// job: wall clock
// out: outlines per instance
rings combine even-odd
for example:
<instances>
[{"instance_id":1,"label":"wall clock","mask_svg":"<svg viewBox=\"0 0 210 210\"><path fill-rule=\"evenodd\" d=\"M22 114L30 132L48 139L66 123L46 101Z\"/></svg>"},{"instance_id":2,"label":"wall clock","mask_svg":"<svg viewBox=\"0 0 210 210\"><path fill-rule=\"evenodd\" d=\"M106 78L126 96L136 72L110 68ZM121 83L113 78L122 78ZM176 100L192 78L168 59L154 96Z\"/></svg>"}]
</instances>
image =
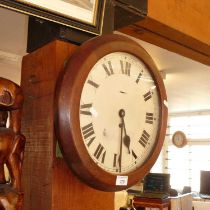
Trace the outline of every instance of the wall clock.
<instances>
[{"instance_id":1,"label":"wall clock","mask_svg":"<svg viewBox=\"0 0 210 210\"><path fill-rule=\"evenodd\" d=\"M163 82L153 61L146 51L135 42L126 37L119 35L107 35L92 39L80 46L75 53L71 56L57 88L57 101L56 120L55 124L56 132L63 155L69 166L78 177L90 186L103 191L115 191L125 189L133 185L141 179L151 168L158 156L162 146L165 135L167 120L166 94Z\"/></svg>"},{"instance_id":2,"label":"wall clock","mask_svg":"<svg viewBox=\"0 0 210 210\"><path fill-rule=\"evenodd\" d=\"M172 139L172 141L175 146L179 148L180 148L184 147L187 143L187 141L185 133L181 131L177 131L173 134Z\"/></svg>"}]
</instances>

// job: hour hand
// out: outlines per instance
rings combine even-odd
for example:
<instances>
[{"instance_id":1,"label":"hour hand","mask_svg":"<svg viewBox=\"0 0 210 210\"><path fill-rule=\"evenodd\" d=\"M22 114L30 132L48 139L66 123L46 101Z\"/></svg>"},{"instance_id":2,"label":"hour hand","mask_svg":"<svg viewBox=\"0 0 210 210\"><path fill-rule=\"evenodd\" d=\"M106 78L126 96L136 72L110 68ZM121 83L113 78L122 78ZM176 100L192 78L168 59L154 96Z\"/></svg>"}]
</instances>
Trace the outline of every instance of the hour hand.
<instances>
[{"instance_id":1,"label":"hour hand","mask_svg":"<svg viewBox=\"0 0 210 210\"><path fill-rule=\"evenodd\" d=\"M128 148L128 152L130 155L130 137L127 135L125 135L123 139L123 141L124 145Z\"/></svg>"}]
</instances>

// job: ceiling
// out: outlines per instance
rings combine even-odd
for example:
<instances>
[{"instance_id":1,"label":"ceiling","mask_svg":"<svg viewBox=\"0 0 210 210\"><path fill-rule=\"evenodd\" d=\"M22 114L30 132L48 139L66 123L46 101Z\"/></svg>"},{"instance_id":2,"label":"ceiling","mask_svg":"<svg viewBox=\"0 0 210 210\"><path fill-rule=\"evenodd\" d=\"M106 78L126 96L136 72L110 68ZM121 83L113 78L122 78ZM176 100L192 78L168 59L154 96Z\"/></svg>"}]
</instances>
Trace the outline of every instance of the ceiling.
<instances>
[{"instance_id":1,"label":"ceiling","mask_svg":"<svg viewBox=\"0 0 210 210\"><path fill-rule=\"evenodd\" d=\"M179 55L158 47L142 41L134 39L137 41L147 50L154 60L159 70L166 74L164 81L168 98L169 112L170 113L203 112L210 111L210 67L194 61ZM28 20L27 16L4 9L0 8L0 76L12 79L19 84L20 81L21 58L26 53L27 29L27 22Z\"/></svg>"}]
</instances>

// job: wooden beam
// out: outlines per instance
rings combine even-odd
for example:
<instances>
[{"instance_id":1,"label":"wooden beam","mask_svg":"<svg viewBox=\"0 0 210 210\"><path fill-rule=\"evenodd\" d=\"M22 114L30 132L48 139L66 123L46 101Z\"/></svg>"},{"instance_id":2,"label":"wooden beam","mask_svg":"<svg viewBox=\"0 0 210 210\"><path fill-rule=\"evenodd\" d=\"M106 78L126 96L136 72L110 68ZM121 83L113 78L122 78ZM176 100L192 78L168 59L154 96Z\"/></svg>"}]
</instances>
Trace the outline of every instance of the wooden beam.
<instances>
[{"instance_id":1,"label":"wooden beam","mask_svg":"<svg viewBox=\"0 0 210 210\"><path fill-rule=\"evenodd\" d=\"M210 7L210 1L206 0L179 0L181 1L173 0L164 0L160 1L154 0L148 0L148 17L149 17L163 24L172 28L177 31L181 32L198 40L209 45L210 45Z\"/></svg>"},{"instance_id":2,"label":"wooden beam","mask_svg":"<svg viewBox=\"0 0 210 210\"><path fill-rule=\"evenodd\" d=\"M148 14L146 18L133 24L126 27L120 29L119 31L143 40L187 57L205 64L210 66L210 17L210 10L206 8L210 8L210 1L200 0L199 2L195 0L184 0L180 1L172 0L157 1L153 0L148 0Z\"/></svg>"}]
</instances>

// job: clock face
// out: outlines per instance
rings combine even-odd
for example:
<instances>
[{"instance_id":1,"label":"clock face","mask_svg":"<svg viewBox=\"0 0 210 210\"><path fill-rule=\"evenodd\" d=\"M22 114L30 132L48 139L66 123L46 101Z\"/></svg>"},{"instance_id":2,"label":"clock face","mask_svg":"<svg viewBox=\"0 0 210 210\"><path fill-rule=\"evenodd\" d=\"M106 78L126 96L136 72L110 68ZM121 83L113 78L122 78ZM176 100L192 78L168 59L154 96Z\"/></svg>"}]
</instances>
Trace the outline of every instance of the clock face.
<instances>
[{"instance_id":1,"label":"clock face","mask_svg":"<svg viewBox=\"0 0 210 210\"><path fill-rule=\"evenodd\" d=\"M97 189L105 191L114 191L126 189L136 183L147 174L155 162L161 150L165 135L167 120L167 108L165 88L163 82L153 61L146 51L135 42L125 37L118 35L108 35L92 39L85 43L76 50L71 57L61 78L58 82L57 87L55 118L55 126L56 134L63 155L68 165L77 176L88 185Z\"/></svg>"},{"instance_id":2,"label":"clock face","mask_svg":"<svg viewBox=\"0 0 210 210\"><path fill-rule=\"evenodd\" d=\"M157 89L154 81L147 67L143 62L133 55L125 52L114 52L106 55L101 58L97 62L92 68L85 81L82 91L80 103L80 111L79 115L81 132L84 143L89 154L95 163L104 170L114 174L127 173L136 169L145 162L153 149L156 139L160 121L159 99Z\"/></svg>"}]
</instances>

